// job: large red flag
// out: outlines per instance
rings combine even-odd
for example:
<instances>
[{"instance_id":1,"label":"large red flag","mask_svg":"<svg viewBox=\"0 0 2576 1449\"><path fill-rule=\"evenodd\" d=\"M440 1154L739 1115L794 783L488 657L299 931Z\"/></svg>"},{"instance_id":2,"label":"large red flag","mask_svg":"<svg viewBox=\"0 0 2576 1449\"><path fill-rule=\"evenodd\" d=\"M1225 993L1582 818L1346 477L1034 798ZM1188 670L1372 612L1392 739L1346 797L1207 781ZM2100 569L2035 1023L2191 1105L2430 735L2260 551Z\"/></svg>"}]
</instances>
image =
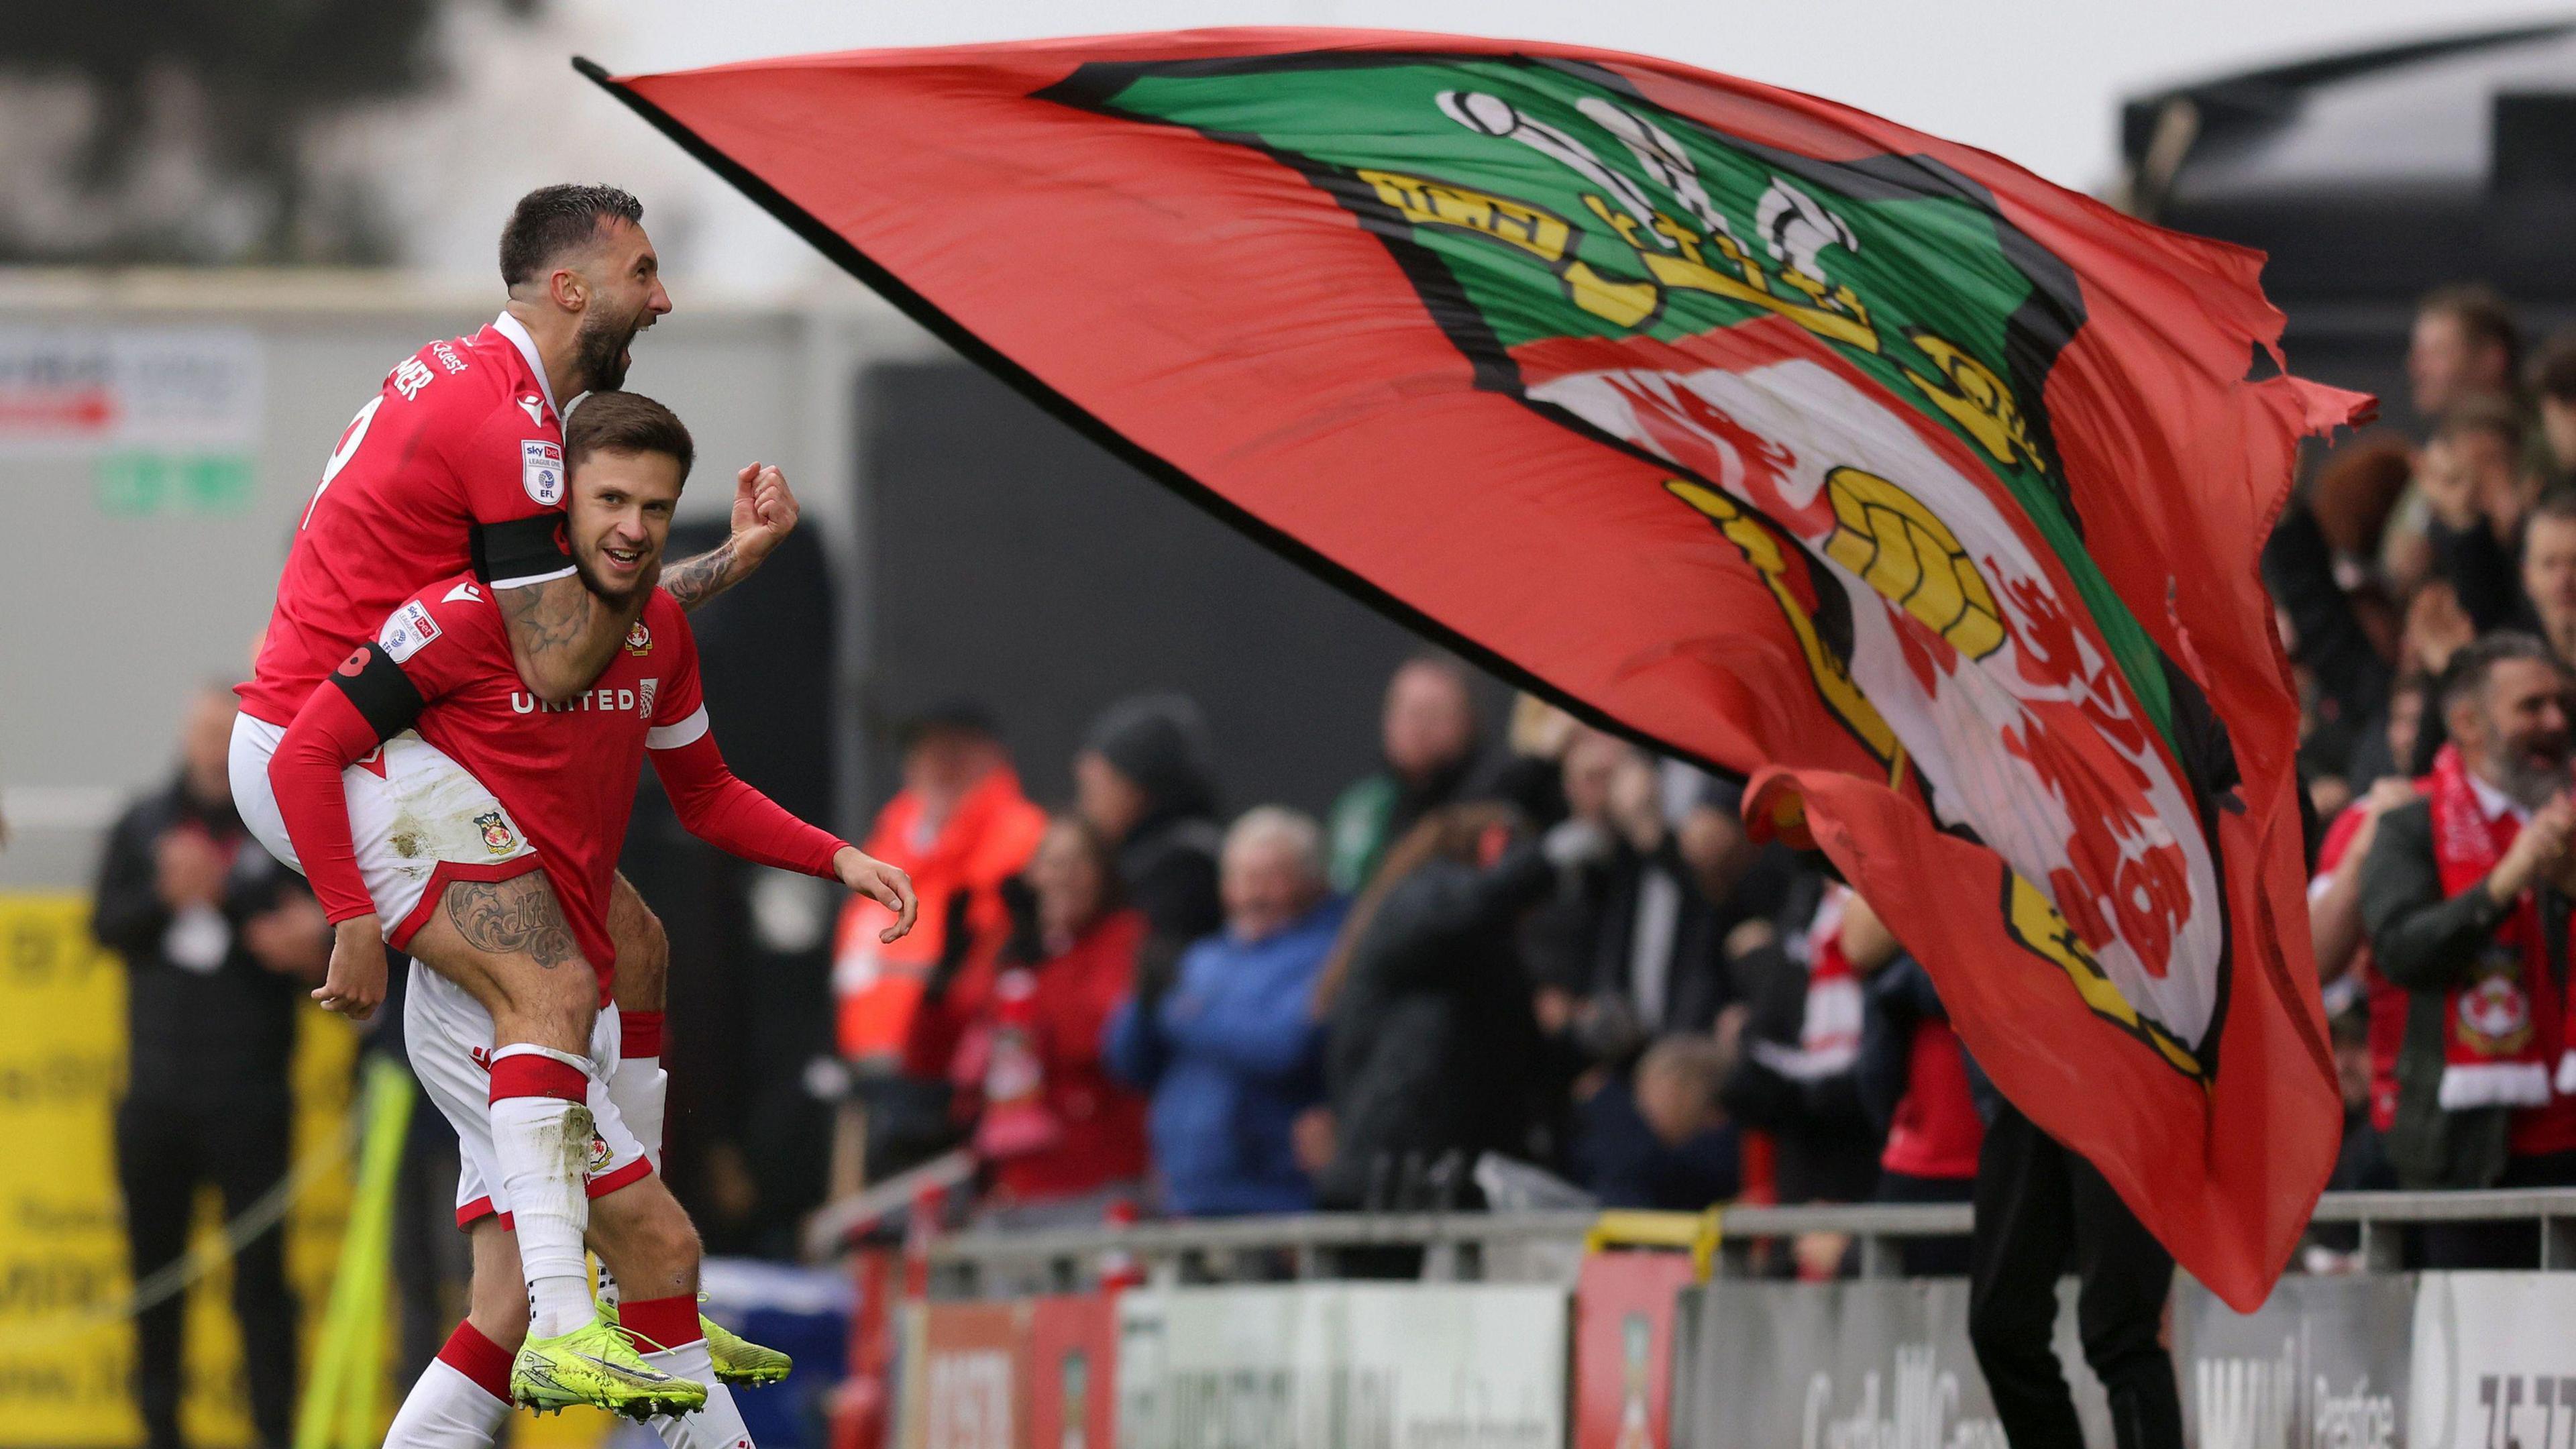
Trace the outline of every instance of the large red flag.
<instances>
[{"instance_id":1,"label":"large red flag","mask_svg":"<svg viewBox=\"0 0 2576 1449\"><path fill-rule=\"evenodd\" d=\"M2340 1121L2305 924L2292 697L2255 560L2286 493L2295 437L2353 418L2368 400L2275 374L2280 317L2258 291L2258 255L2143 225L1993 158L1824 101L1628 54L1445 36L1289 30L1196 32L791 59L599 81L941 337L1173 488L1363 598L1595 718L1751 780L1754 823L1818 844L1927 965L1979 1062L2039 1125L2091 1158L2191 1272L2239 1307L2259 1302L2285 1261L2335 1155Z\"/></svg>"}]
</instances>

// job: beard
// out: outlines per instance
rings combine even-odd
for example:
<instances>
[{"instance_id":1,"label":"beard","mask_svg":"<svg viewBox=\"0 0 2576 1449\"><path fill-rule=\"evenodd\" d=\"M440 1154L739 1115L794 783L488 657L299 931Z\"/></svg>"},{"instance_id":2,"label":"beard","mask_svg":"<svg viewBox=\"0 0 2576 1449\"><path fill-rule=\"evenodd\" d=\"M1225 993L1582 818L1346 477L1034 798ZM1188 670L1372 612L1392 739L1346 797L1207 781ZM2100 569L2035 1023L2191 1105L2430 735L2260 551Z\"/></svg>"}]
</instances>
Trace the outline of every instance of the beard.
<instances>
[{"instance_id":1,"label":"beard","mask_svg":"<svg viewBox=\"0 0 2576 1449\"><path fill-rule=\"evenodd\" d=\"M606 581L597 565L596 555L577 555L574 561L576 576L591 593L612 606L623 607L632 601L640 590L640 584L631 583L621 587ZM646 577L652 576L648 569Z\"/></svg>"},{"instance_id":2,"label":"beard","mask_svg":"<svg viewBox=\"0 0 2576 1449\"><path fill-rule=\"evenodd\" d=\"M2520 741L2505 755L2499 789L2526 809L2538 810L2568 787L2569 779L2566 741Z\"/></svg>"},{"instance_id":3,"label":"beard","mask_svg":"<svg viewBox=\"0 0 2576 1449\"><path fill-rule=\"evenodd\" d=\"M614 391L620 389L626 377L628 347L643 325L640 318L613 320L603 315L593 314L584 318L575 338L575 355L584 383L583 391Z\"/></svg>"}]
</instances>

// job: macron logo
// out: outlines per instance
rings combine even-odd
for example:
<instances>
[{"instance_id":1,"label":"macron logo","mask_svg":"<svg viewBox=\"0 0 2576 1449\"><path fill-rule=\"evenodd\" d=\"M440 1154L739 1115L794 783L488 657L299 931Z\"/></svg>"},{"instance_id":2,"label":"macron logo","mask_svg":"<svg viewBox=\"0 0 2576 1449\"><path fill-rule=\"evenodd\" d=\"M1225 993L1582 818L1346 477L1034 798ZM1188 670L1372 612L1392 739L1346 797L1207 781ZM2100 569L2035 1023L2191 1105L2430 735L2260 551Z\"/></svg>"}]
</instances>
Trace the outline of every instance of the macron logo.
<instances>
[{"instance_id":1,"label":"macron logo","mask_svg":"<svg viewBox=\"0 0 2576 1449\"><path fill-rule=\"evenodd\" d=\"M443 602L480 601L481 596L476 585L471 582L459 582L443 597Z\"/></svg>"},{"instance_id":2,"label":"macron logo","mask_svg":"<svg viewBox=\"0 0 2576 1449\"><path fill-rule=\"evenodd\" d=\"M517 403L531 419L533 426L542 426L544 422L544 411L542 401L536 396L530 395L518 398Z\"/></svg>"}]
</instances>

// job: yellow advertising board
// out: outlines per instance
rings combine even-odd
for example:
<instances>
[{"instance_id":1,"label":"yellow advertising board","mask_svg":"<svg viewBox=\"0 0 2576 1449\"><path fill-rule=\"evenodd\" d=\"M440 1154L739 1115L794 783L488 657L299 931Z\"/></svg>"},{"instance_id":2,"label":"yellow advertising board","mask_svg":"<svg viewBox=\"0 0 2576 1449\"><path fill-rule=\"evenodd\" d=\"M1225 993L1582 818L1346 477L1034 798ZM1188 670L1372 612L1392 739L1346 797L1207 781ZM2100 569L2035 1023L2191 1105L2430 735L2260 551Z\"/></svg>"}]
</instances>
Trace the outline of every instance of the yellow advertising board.
<instances>
[{"instance_id":1,"label":"yellow advertising board","mask_svg":"<svg viewBox=\"0 0 2576 1449\"><path fill-rule=\"evenodd\" d=\"M126 1080L125 973L121 962L95 944L87 932L88 901L77 894L0 894L0 1144L0 1344L0 1446L121 1449L142 1439L129 1391L133 1275L127 1263L113 1148L113 1117ZM353 1086L354 1031L316 1009L301 1020L294 1064L294 1161L320 1167L285 1217L289 1285L300 1299L307 1360L329 1289L349 1202L346 1123ZM196 1252L209 1269L186 1287L183 1431L199 1449L231 1449L252 1443L228 1269L216 1251L222 1205L209 1187L199 1200Z\"/></svg>"}]
</instances>

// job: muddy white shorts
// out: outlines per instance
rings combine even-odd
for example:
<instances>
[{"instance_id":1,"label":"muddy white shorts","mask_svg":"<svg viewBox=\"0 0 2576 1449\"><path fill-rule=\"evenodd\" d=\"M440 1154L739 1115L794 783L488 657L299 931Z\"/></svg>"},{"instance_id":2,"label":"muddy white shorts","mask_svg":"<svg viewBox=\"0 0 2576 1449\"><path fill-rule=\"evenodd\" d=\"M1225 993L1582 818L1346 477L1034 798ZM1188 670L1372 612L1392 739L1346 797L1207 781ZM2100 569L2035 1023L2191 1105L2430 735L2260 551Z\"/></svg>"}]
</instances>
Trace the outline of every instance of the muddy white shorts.
<instances>
[{"instance_id":1,"label":"muddy white shorts","mask_svg":"<svg viewBox=\"0 0 2576 1449\"><path fill-rule=\"evenodd\" d=\"M540 861L509 811L457 761L408 730L342 774L357 863L391 944L404 948L437 904L450 881L503 881L539 868ZM251 834L277 859L300 870L267 770L285 730L245 712L236 716L230 747L229 770L236 808Z\"/></svg>"},{"instance_id":2,"label":"muddy white shorts","mask_svg":"<svg viewBox=\"0 0 2576 1449\"><path fill-rule=\"evenodd\" d=\"M502 1176L493 1152L489 1115L489 1065L494 1045L491 1018L470 994L416 961L411 966L404 1003L404 1044L415 1076L457 1134L461 1150L456 1220L461 1228L488 1214L498 1214L504 1229L514 1226ZM640 1179L651 1171L644 1150L611 1101L605 1084L618 1065L622 1038L621 1018L614 1004L601 1005L590 1041L587 1100L595 1126L586 1167L588 1196L596 1198Z\"/></svg>"}]
</instances>

